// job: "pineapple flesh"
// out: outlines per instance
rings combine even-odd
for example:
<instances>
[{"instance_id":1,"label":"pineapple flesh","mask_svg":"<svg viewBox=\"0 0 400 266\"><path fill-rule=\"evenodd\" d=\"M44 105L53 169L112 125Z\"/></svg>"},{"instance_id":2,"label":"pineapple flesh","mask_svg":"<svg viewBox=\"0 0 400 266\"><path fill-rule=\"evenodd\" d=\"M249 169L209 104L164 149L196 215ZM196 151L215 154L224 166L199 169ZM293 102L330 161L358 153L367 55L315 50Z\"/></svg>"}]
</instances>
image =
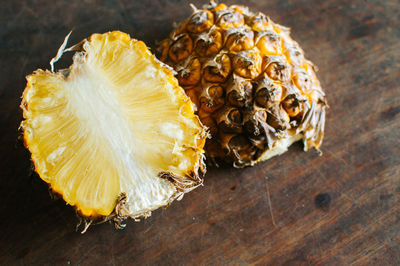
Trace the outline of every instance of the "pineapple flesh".
<instances>
[{"instance_id":1,"label":"pineapple flesh","mask_svg":"<svg viewBox=\"0 0 400 266\"><path fill-rule=\"evenodd\" d=\"M94 34L80 43L73 57L73 63L70 68L57 72L38 70L28 76L21 106L25 120L20 124L23 130L25 143L31 153L36 170L42 179L48 183L54 192L60 194L69 205L74 205L80 214L91 219L106 218L119 222L129 217L136 218L149 216L151 211L181 198L183 194L202 184L202 177L204 173L203 150L206 134L205 129L194 112L193 104L179 85L171 70L156 59L149 51L143 42L132 39L125 33L115 31L103 34Z\"/></svg>"},{"instance_id":2,"label":"pineapple flesh","mask_svg":"<svg viewBox=\"0 0 400 266\"><path fill-rule=\"evenodd\" d=\"M171 33L169 37L159 44L160 59L174 68L180 84L197 107L197 113L204 125L209 128L212 139L206 143L206 152L209 159L216 163L220 161L231 163L236 167L249 166L284 152L292 143L302 139L305 151L312 147L319 149L323 139L326 103L325 95L316 76L316 67L309 61L305 59L303 50L290 36L289 29L273 22L264 13L252 13L245 6L218 4L211 2L202 9L198 9L192 5L193 14Z\"/></svg>"}]
</instances>

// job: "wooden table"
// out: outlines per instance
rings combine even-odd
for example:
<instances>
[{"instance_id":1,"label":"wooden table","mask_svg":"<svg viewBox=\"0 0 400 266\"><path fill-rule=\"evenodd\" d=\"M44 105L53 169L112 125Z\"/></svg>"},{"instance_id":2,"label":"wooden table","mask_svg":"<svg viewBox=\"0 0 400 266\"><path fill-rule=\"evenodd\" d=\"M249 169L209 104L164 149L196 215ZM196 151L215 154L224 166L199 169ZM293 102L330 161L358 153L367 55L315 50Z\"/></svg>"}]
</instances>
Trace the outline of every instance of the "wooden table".
<instances>
[{"instance_id":1,"label":"wooden table","mask_svg":"<svg viewBox=\"0 0 400 266\"><path fill-rule=\"evenodd\" d=\"M155 211L151 217L139 223L129 221L126 230L117 231L109 224L90 227L85 235L75 232L76 219L73 209L61 201L51 200L47 192L47 186L35 175L30 175L29 154L17 140L21 112L18 107L25 84L25 76L38 68L49 68L49 59L54 56L65 35L72 29L71 43L75 43L93 33L118 29L129 33L154 48L156 42L167 36L174 21L181 21L190 14L189 1L88 0L78 1L3 1L0 6L0 211L0 264L52 265L195 264L247 264L251 263L277 265L319 264L400 265L400 2L396 0L379 1L363 0L344 1L290 0L251 1L248 5L269 15L274 21L292 28L292 36L302 45L308 58L318 65L320 70L318 74L330 104L327 116L326 132L322 158L314 151L303 153L301 144L296 144L284 155L245 169L209 169L204 186L186 195L182 201L173 203L168 209ZM199 7L203 1L192 1ZM67 59L58 66L71 63Z\"/></svg>"}]
</instances>

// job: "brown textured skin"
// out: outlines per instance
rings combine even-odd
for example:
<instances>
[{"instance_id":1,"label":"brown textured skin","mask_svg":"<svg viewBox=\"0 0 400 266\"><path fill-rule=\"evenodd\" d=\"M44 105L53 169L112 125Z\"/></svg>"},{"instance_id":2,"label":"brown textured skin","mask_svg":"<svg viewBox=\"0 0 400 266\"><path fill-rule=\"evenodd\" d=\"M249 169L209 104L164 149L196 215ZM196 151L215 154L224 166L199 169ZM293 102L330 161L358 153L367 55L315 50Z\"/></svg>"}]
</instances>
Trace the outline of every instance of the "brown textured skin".
<instances>
[{"instance_id":1,"label":"brown textured skin","mask_svg":"<svg viewBox=\"0 0 400 266\"><path fill-rule=\"evenodd\" d=\"M245 6L218 4L212 1L207 5L197 8L192 5L193 13L172 31L168 38L162 41L158 47L160 59L175 69L178 81L197 106L200 119L209 129L212 137L206 144L207 157L211 163L226 162L238 168L252 165L256 162L265 159L263 155L273 148L280 139L294 135L302 134L305 151L311 148L319 149L323 139L325 120L326 98L315 73L317 69L312 62L306 59L303 51L297 42L291 38L289 29L274 22L264 13L249 9Z\"/></svg>"},{"instance_id":2,"label":"brown textured skin","mask_svg":"<svg viewBox=\"0 0 400 266\"><path fill-rule=\"evenodd\" d=\"M288 1L230 1L229 4L244 4L268 14L275 21L292 28L293 36L301 45L309 58L319 67L319 79L327 90L330 107L327 118L322 158L313 152L303 153L301 145L295 145L284 155L245 169L208 169L204 185L164 210L155 211L151 217L139 223L130 222L126 229L119 231L107 224L90 227L85 235L73 231L77 221L72 207L66 207L62 200L49 200L47 185L36 176L29 177L29 152L17 142L17 128L22 118L19 108L20 98L26 82L24 77L39 67L48 68L48 59L55 55L60 43L71 28L75 28L70 43L75 43L92 34L120 28L155 48L155 40L166 38L172 29L171 22L184 20L191 12L186 1L59 1L50 3L46 1L3 1L0 10L1 23L0 32L0 211L0 264L9 265L94 265L153 265L212 264L308 265L396 265L400 264L400 184L399 132L400 124L399 92L400 88L400 22L398 18L400 7L396 1L324 1L310 0ZM314 199L321 193L329 193L331 200L327 207L319 208ZM205 2L191 1L198 7ZM65 59L65 66L71 63Z\"/></svg>"}]
</instances>

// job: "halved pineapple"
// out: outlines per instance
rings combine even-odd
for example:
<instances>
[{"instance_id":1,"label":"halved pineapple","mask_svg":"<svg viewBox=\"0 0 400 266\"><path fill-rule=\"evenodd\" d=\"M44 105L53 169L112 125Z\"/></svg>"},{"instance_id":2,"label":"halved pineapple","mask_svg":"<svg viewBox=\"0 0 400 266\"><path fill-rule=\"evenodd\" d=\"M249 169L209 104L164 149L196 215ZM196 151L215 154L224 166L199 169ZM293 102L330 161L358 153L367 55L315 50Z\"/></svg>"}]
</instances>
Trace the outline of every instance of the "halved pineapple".
<instances>
[{"instance_id":1,"label":"halved pineapple","mask_svg":"<svg viewBox=\"0 0 400 266\"><path fill-rule=\"evenodd\" d=\"M93 219L101 217L113 218L117 223L128 217L135 218L149 216L151 211L168 204L202 183L203 166L203 148L206 136L205 129L194 112L194 106L168 68L162 65L149 51L143 42L132 39L125 33L116 31L103 34L95 34L80 43L79 50L75 54L70 68L56 73L48 71L38 70L27 77L27 85L24 92L21 106L25 120L21 124L24 134L25 143L31 152L36 169L41 178L48 183L53 191L60 194L68 204L75 206L81 215Z\"/></svg>"},{"instance_id":2,"label":"halved pineapple","mask_svg":"<svg viewBox=\"0 0 400 266\"><path fill-rule=\"evenodd\" d=\"M317 67L305 57L304 52L296 41L290 38L290 29L273 22L268 16L260 12L253 13L245 6L218 4L212 0L200 10L191 4L194 13L179 25L159 46L160 58L176 70L180 84L198 107L198 114L202 122L208 127L213 138L205 144L208 160L215 163L225 162L239 168L253 165L285 152L292 143L302 139L305 151L313 147L319 150L323 140L327 101L324 92L316 75Z\"/></svg>"}]
</instances>

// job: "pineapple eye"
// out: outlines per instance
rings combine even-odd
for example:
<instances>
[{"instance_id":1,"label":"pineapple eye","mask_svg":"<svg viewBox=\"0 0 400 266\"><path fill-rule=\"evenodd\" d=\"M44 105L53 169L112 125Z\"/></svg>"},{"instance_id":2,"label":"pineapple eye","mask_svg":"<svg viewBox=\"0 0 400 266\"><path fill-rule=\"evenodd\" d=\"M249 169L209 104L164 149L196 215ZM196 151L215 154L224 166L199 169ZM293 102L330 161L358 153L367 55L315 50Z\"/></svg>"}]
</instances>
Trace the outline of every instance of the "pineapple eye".
<instances>
[{"instance_id":1,"label":"pineapple eye","mask_svg":"<svg viewBox=\"0 0 400 266\"><path fill-rule=\"evenodd\" d=\"M284 43L285 51L285 55L288 60L294 65L302 67L300 66L302 66L305 59L304 60L304 55L302 50L297 43L298 42L293 41L292 43L286 42Z\"/></svg>"},{"instance_id":2,"label":"pineapple eye","mask_svg":"<svg viewBox=\"0 0 400 266\"><path fill-rule=\"evenodd\" d=\"M222 14L220 15L217 23L219 27L223 28L221 29L237 28L243 26L245 21L244 20L244 16L240 13L236 11L227 11L225 12L221 12Z\"/></svg>"},{"instance_id":3,"label":"pineapple eye","mask_svg":"<svg viewBox=\"0 0 400 266\"><path fill-rule=\"evenodd\" d=\"M234 108L225 108L219 115L217 119L218 125L218 127L223 131L221 132L230 133L241 133L242 131L242 124L243 120L241 112L238 109Z\"/></svg>"},{"instance_id":4,"label":"pineapple eye","mask_svg":"<svg viewBox=\"0 0 400 266\"><path fill-rule=\"evenodd\" d=\"M288 96L282 101L282 105L284 109L288 114L291 117L296 117L301 111L300 101L297 99L296 95L292 95L294 94Z\"/></svg>"},{"instance_id":5,"label":"pineapple eye","mask_svg":"<svg viewBox=\"0 0 400 266\"><path fill-rule=\"evenodd\" d=\"M224 91L222 87L217 85L215 86L211 86L203 90L203 92L200 99L200 109L201 109L206 112L212 112L218 109L224 104L224 100L223 95Z\"/></svg>"},{"instance_id":6,"label":"pineapple eye","mask_svg":"<svg viewBox=\"0 0 400 266\"><path fill-rule=\"evenodd\" d=\"M195 49L197 53L201 56L210 56L210 55L218 53L222 47L222 36L221 32L217 30L214 30L210 32L212 33L208 33L200 35L198 40L196 41L196 45Z\"/></svg>"},{"instance_id":7,"label":"pineapple eye","mask_svg":"<svg viewBox=\"0 0 400 266\"><path fill-rule=\"evenodd\" d=\"M269 78L271 78L271 79L283 82L288 80L290 76L290 71L288 66L286 63L278 61L279 62L273 62L267 65L266 72Z\"/></svg>"},{"instance_id":8,"label":"pineapple eye","mask_svg":"<svg viewBox=\"0 0 400 266\"><path fill-rule=\"evenodd\" d=\"M223 95L223 88L220 86L212 86L208 88L208 95L212 98L216 99L217 98L221 98Z\"/></svg>"},{"instance_id":9,"label":"pineapple eye","mask_svg":"<svg viewBox=\"0 0 400 266\"><path fill-rule=\"evenodd\" d=\"M178 62L186 58L190 55L191 52L193 47L193 43L191 39L188 34L183 34L177 38L171 46L169 50L169 55L171 59L175 62Z\"/></svg>"},{"instance_id":10,"label":"pineapple eye","mask_svg":"<svg viewBox=\"0 0 400 266\"><path fill-rule=\"evenodd\" d=\"M238 52L251 49L254 45L254 40L253 42L254 36L253 31L252 31L248 29L240 29L228 35L227 40L225 45L230 52Z\"/></svg>"},{"instance_id":11,"label":"pineapple eye","mask_svg":"<svg viewBox=\"0 0 400 266\"><path fill-rule=\"evenodd\" d=\"M177 77L179 81L179 83L185 86L191 86L195 85L200 82L201 74L201 65L200 61L196 58L194 58L187 62L181 67L179 67L178 73Z\"/></svg>"},{"instance_id":12,"label":"pineapple eye","mask_svg":"<svg viewBox=\"0 0 400 266\"><path fill-rule=\"evenodd\" d=\"M302 91L309 91L311 88L311 80L304 71L299 71L294 75L293 80L294 83L297 88Z\"/></svg>"},{"instance_id":13,"label":"pineapple eye","mask_svg":"<svg viewBox=\"0 0 400 266\"><path fill-rule=\"evenodd\" d=\"M266 122L267 116L267 114L265 110L259 110L257 111L252 111L248 114L245 122L244 123L244 127L245 131L250 138L251 138L252 142L256 141L255 145L260 149L264 149L266 144L264 140L265 140L265 131L264 126Z\"/></svg>"},{"instance_id":14,"label":"pineapple eye","mask_svg":"<svg viewBox=\"0 0 400 266\"><path fill-rule=\"evenodd\" d=\"M256 45L258 49L260 49L261 52L266 55L276 55L281 53L281 39L279 35L271 32L266 32L268 33L265 33L259 37Z\"/></svg>"},{"instance_id":15,"label":"pineapple eye","mask_svg":"<svg viewBox=\"0 0 400 266\"><path fill-rule=\"evenodd\" d=\"M231 61L228 55L224 54L218 54L204 69L204 73L203 75L205 80L211 82L218 82L216 83L224 82L231 71Z\"/></svg>"},{"instance_id":16,"label":"pineapple eye","mask_svg":"<svg viewBox=\"0 0 400 266\"><path fill-rule=\"evenodd\" d=\"M233 154L232 155L239 159L239 162L235 162L236 167L239 167L241 164L250 162L253 158L253 157L256 153L257 152L256 147L253 146L245 136L241 135L237 135L237 136L232 137L229 141L228 145L230 149L230 150Z\"/></svg>"},{"instance_id":17,"label":"pineapple eye","mask_svg":"<svg viewBox=\"0 0 400 266\"><path fill-rule=\"evenodd\" d=\"M239 107L243 107L250 104L252 101L252 92L253 88L251 82L249 81L242 81L242 82L234 80L232 86L229 87L229 91L227 91L227 99L229 103L233 106Z\"/></svg>"},{"instance_id":18,"label":"pineapple eye","mask_svg":"<svg viewBox=\"0 0 400 266\"><path fill-rule=\"evenodd\" d=\"M271 126L277 130L284 130L290 127L289 123L290 119L288 115L284 109L280 106L273 106L268 110L267 123Z\"/></svg>"},{"instance_id":19,"label":"pineapple eye","mask_svg":"<svg viewBox=\"0 0 400 266\"><path fill-rule=\"evenodd\" d=\"M263 31L268 29L269 23L269 18L265 15L259 12L260 13L258 13L250 18L248 23L252 28L253 30L258 31Z\"/></svg>"},{"instance_id":20,"label":"pineapple eye","mask_svg":"<svg viewBox=\"0 0 400 266\"><path fill-rule=\"evenodd\" d=\"M258 105L265 108L269 108L276 105L280 102L282 95L282 88L280 85L273 83L268 84L262 83L257 88L256 96L255 100Z\"/></svg>"},{"instance_id":21,"label":"pineapple eye","mask_svg":"<svg viewBox=\"0 0 400 266\"><path fill-rule=\"evenodd\" d=\"M228 115L228 119L233 123L237 124L241 124L242 122L242 117L241 112L237 109L234 109L230 110L230 111Z\"/></svg>"},{"instance_id":22,"label":"pineapple eye","mask_svg":"<svg viewBox=\"0 0 400 266\"><path fill-rule=\"evenodd\" d=\"M246 78L254 79L255 78L261 73L262 63L262 59L259 53L254 51L246 51L248 52L243 52L239 53L234 57L233 64L235 69L235 73L240 76Z\"/></svg>"},{"instance_id":23,"label":"pineapple eye","mask_svg":"<svg viewBox=\"0 0 400 266\"><path fill-rule=\"evenodd\" d=\"M190 17L186 27L189 32L194 33L200 33L206 31L210 29L214 23L214 18L213 13L207 10L200 10L195 13Z\"/></svg>"}]
</instances>

